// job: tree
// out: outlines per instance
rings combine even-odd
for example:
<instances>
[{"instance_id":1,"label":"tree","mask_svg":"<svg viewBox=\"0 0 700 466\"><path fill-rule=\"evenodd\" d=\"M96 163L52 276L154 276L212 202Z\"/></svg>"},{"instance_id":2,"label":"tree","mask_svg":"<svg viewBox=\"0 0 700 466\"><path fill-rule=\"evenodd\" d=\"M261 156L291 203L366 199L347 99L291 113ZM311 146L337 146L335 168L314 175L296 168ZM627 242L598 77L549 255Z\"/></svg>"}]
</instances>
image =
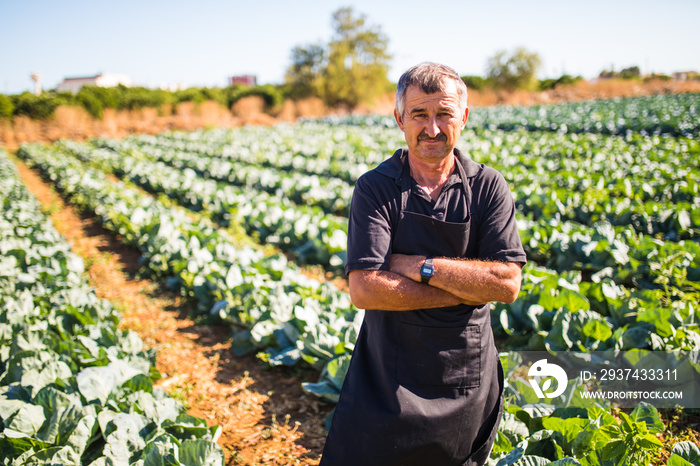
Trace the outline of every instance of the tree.
<instances>
[{"instance_id":1,"label":"tree","mask_svg":"<svg viewBox=\"0 0 700 466\"><path fill-rule=\"evenodd\" d=\"M462 81L463 81L469 90L476 90L478 91L483 90L491 85L488 80L482 77L478 76L470 75L465 76L461 76Z\"/></svg>"},{"instance_id":2,"label":"tree","mask_svg":"<svg viewBox=\"0 0 700 466\"><path fill-rule=\"evenodd\" d=\"M554 89L559 86L564 85L571 85L583 80L582 76L572 76L568 74L564 74L558 78L550 78L544 79L539 81L539 90L547 90Z\"/></svg>"},{"instance_id":3,"label":"tree","mask_svg":"<svg viewBox=\"0 0 700 466\"><path fill-rule=\"evenodd\" d=\"M364 15L355 15L351 7L344 7L333 13L332 20L334 34L327 46L316 44L295 47L291 52L292 62L286 73L286 83L288 87L288 95L295 97L304 97L310 95L320 95L328 106L342 106L353 108L362 103L369 103L375 98L392 88L387 76L390 57L387 51L388 39L377 26L368 26Z\"/></svg>"},{"instance_id":4,"label":"tree","mask_svg":"<svg viewBox=\"0 0 700 466\"><path fill-rule=\"evenodd\" d=\"M335 34L329 45L327 64L321 75L321 96L329 106L344 105L352 109L362 102L369 102L383 93L391 86L387 76L388 62L391 58L387 51L388 39L381 31L379 27L366 26L366 17L362 15L355 16L351 6L338 9L333 15L332 22Z\"/></svg>"},{"instance_id":5,"label":"tree","mask_svg":"<svg viewBox=\"0 0 700 466\"><path fill-rule=\"evenodd\" d=\"M318 94L320 84L319 80L325 61L325 53L324 46L319 44L311 44L304 46L297 46L293 48L291 54L292 64L288 69L285 77L286 83L289 87L289 95L294 98L306 97Z\"/></svg>"},{"instance_id":6,"label":"tree","mask_svg":"<svg viewBox=\"0 0 700 466\"><path fill-rule=\"evenodd\" d=\"M487 77L493 82L496 87L509 90L522 89L532 90L536 88L538 83L536 76L538 70L541 65L541 59L537 53L530 52L521 47L517 49L510 55L504 50L499 51L487 61Z\"/></svg>"},{"instance_id":7,"label":"tree","mask_svg":"<svg viewBox=\"0 0 700 466\"><path fill-rule=\"evenodd\" d=\"M624 68L619 72L615 72L614 69L609 70L604 70L599 74L599 78L604 79L641 79L641 72L639 66L631 66L633 67Z\"/></svg>"},{"instance_id":8,"label":"tree","mask_svg":"<svg viewBox=\"0 0 700 466\"><path fill-rule=\"evenodd\" d=\"M619 74L620 78L625 79L639 79L641 76L640 68L637 66L631 66L633 67L624 68Z\"/></svg>"},{"instance_id":9,"label":"tree","mask_svg":"<svg viewBox=\"0 0 700 466\"><path fill-rule=\"evenodd\" d=\"M14 115L26 116L32 119L39 120L45 120L51 118L54 114L55 109L60 105L69 104L74 103L72 95L68 94L57 94L53 92L44 92L40 95L36 95L30 92L26 91L21 94L11 96L13 107L14 105Z\"/></svg>"}]
</instances>

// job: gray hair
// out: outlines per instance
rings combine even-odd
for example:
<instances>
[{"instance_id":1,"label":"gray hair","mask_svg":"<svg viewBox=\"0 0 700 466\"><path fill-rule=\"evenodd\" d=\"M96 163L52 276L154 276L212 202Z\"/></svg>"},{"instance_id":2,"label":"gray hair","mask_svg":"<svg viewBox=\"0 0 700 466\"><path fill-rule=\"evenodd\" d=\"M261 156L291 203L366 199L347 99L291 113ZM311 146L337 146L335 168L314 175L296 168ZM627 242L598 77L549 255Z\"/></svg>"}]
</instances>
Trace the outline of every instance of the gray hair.
<instances>
[{"instance_id":1,"label":"gray hair","mask_svg":"<svg viewBox=\"0 0 700 466\"><path fill-rule=\"evenodd\" d=\"M405 109L405 97L407 88L413 85L418 86L421 90L427 94L432 94L445 89L445 81L451 78L456 84L459 101L462 109L467 109L467 87L457 72L453 69L445 65L429 62L423 62L408 69L400 78L398 82L395 101L395 108L402 117Z\"/></svg>"}]
</instances>

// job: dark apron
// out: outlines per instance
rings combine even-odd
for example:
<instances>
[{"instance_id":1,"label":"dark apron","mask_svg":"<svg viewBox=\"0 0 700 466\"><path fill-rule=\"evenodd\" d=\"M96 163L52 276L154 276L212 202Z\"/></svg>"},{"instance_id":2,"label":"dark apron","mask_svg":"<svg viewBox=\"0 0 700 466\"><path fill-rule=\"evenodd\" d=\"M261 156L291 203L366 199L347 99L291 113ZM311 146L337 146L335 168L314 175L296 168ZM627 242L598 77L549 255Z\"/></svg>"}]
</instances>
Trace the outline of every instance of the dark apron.
<instances>
[{"instance_id":1,"label":"dark apron","mask_svg":"<svg viewBox=\"0 0 700 466\"><path fill-rule=\"evenodd\" d=\"M497 431L503 407L503 373L494 343L487 304L479 307L460 305L452 307L409 311L389 311L367 310L326 442L320 465L434 466L481 465L488 459ZM392 242L392 253L427 255L433 257L465 257L470 231L470 217L463 223L446 222L404 210L411 192L411 178L405 165L402 183L401 211ZM471 192L463 169L457 160L470 208Z\"/></svg>"}]
</instances>

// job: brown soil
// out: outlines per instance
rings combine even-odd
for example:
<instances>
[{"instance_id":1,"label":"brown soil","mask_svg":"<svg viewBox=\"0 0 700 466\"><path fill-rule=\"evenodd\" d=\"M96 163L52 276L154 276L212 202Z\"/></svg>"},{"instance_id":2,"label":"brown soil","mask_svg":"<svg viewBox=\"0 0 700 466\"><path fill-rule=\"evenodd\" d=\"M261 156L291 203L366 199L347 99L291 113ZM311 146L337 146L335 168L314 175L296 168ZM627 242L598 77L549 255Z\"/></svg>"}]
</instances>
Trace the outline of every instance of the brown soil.
<instances>
[{"instance_id":1,"label":"brown soil","mask_svg":"<svg viewBox=\"0 0 700 466\"><path fill-rule=\"evenodd\" d=\"M301 381L316 381L318 373L297 368L268 369L254 356L238 357L231 351L230 330L227 326L202 325L190 318L194 306L178 295L163 289L156 283L138 276L138 252L122 244L119 239L102 228L92 216L78 212L63 201L41 177L21 162L16 163L26 186L38 199L58 230L72 245L73 251L84 258L89 281L100 298L109 300L122 314L121 328L136 331L148 347L157 349L157 368L164 377L156 384L186 405L190 414L204 419L211 425L220 425L224 429L219 442L225 452L227 465L317 465L325 439L324 420L333 407L302 392Z\"/></svg>"}]
</instances>

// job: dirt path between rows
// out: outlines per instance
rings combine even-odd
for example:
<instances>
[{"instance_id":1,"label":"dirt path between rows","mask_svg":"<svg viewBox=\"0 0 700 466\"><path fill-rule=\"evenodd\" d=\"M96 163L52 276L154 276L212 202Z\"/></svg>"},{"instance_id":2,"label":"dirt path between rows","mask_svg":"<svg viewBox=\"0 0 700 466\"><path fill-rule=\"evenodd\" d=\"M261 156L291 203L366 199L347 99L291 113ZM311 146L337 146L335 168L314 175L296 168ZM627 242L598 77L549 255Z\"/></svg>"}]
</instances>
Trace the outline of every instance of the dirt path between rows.
<instances>
[{"instance_id":1,"label":"dirt path between rows","mask_svg":"<svg viewBox=\"0 0 700 466\"><path fill-rule=\"evenodd\" d=\"M317 465L325 438L324 419L333 407L302 392L301 381L317 381L317 373L290 368L268 369L254 356L238 357L230 349L230 328L225 326L199 325L189 317L194 306L185 299L138 275L139 252L125 246L114 236L100 226L92 216L80 213L67 203L36 173L21 162L15 162L24 182L50 215L56 229L71 243L74 252L84 258L89 281L100 298L108 300L122 313L121 328L136 331L149 348L157 348L157 368L164 377L156 384L186 405L190 414L204 419L211 425L220 425L224 430L218 442L226 452L226 465Z\"/></svg>"}]
</instances>

